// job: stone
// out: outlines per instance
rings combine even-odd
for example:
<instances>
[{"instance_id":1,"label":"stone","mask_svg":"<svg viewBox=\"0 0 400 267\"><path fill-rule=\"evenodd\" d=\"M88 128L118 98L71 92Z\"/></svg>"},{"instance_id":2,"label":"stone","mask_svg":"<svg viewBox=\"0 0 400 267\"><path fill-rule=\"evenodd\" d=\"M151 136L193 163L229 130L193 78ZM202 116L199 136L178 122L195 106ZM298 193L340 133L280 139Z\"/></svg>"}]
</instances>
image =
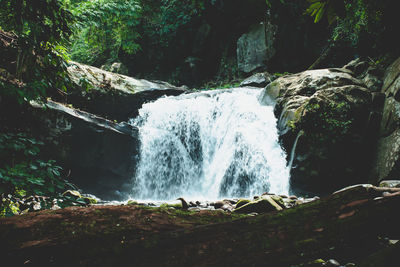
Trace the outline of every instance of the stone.
<instances>
[{"instance_id":1,"label":"stone","mask_svg":"<svg viewBox=\"0 0 400 267\"><path fill-rule=\"evenodd\" d=\"M126 177L131 177L135 169L136 160L135 156L139 154L138 147L137 129L126 123L117 123L89 113L53 101L49 101L44 105L32 102L31 119L37 133L46 133L47 153L49 157L61 163L65 170L72 170L68 180L76 185L83 191L97 196L105 200L122 200L124 197L122 192L130 190L129 181Z\"/></svg>"},{"instance_id":2,"label":"stone","mask_svg":"<svg viewBox=\"0 0 400 267\"><path fill-rule=\"evenodd\" d=\"M383 111L375 160L373 164L374 167L371 176L371 182L376 183L383 180L394 180L399 178L400 172L400 97L400 58L387 68L384 75L383 84L381 92L386 95Z\"/></svg>"},{"instance_id":3,"label":"stone","mask_svg":"<svg viewBox=\"0 0 400 267\"><path fill-rule=\"evenodd\" d=\"M334 259L329 259L326 263L325 267L326 266L341 266L339 262Z\"/></svg>"},{"instance_id":4,"label":"stone","mask_svg":"<svg viewBox=\"0 0 400 267\"><path fill-rule=\"evenodd\" d=\"M400 180L384 180L379 183L379 187L383 187L396 188L400 188Z\"/></svg>"},{"instance_id":5,"label":"stone","mask_svg":"<svg viewBox=\"0 0 400 267\"><path fill-rule=\"evenodd\" d=\"M268 73L268 72L265 72L261 73L257 73L247 78L240 83L241 88L242 87L245 86L260 87L264 87L266 86L274 80L274 76Z\"/></svg>"},{"instance_id":6,"label":"stone","mask_svg":"<svg viewBox=\"0 0 400 267\"><path fill-rule=\"evenodd\" d=\"M399 58L389 66L384 75L382 91L384 93L388 96L397 96L400 88L400 58Z\"/></svg>"},{"instance_id":7,"label":"stone","mask_svg":"<svg viewBox=\"0 0 400 267\"><path fill-rule=\"evenodd\" d=\"M278 122L278 128L283 148L294 158L288 158L290 165L296 167L291 169L291 180L295 193L303 190L317 195L329 193L347 185L358 183L368 182L370 169L366 168L372 161L373 148L371 144L376 138L379 128L379 108L375 109L372 100L372 92L366 86L363 81L353 76L353 70L345 68L333 68L329 69L311 70L278 78L271 83L265 88L261 101L268 103L272 101L276 101L275 112Z\"/></svg>"},{"instance_id":8,"label":"stone","mask_svg":"<svg viewBox=\"0 0 400 267\"><path fill-rule=\"evenodd\" d=\"M275 203L276 203L282 208L286 208L285 204L282 197L275 195L271 195L271 197L270 195L271 199L273 199Z\"/></svg>"},{"instance_id":9,"label":"stone","mask_svg":"<svg viewBox=\"0 0 400 267\"><path fill-rule=\"evenodd\" d=\"M181 87L177 87L165 82L159 81L149 81L141 79L137 79L123 75L107 71L91 66L71 61L67 71L75 87L68 88L68 95L67 99L58 99L62 102L66 102L73 105L73 107L113 120L122 121L126 121L130 118L137 116L139 110L144 103L155 100L164 95L178 95L183 93L187 90Z\"/></svg>"},{"instance_id":10,"label":"stone","mask_svg":"<svg viewBox=\"0 0 400 267\"><path fill-rule=\"evenodd\" d=\"M241 72L249 73L260 67L265 67L268 60L273 57L275 53L274 42L275 40L276 26L275 26L269 22L263 22L259 24L252 27L250 31L244 34L238 39L237 44L237 57L238 67Z\"/></svg>"},{"instance_id":11,"label":"stone","mask_svg":"<svg viewBox=\"0 0 400 267\"><path fill-rule=\"evenodd\" d=\"M73 190L68 190L63 193L61 194L65 197L68 197L83 198L83 197L80 193L79 191Z\"/></svg>"},{"instance_id":12,"label":"stone","mask_svg":"<svg viewBox=\"0 0 400 267\"><path fill-rule=\"evenodd\" d=\"M241 207L242 206L251 202L251 200L247 199L240 199L236 204L235 209L236 207L236 209Z\"/></svg>"},{"instance_id":13,"label":"stone","mask_svg":"<svg viewBox=\"0 0 400 267\"><path fill-rule=\"evenodd\" d=\"M233 210L233 212L240 213L250 213L254 212L259 213L263 213L282 210L282 208L269 196L262 196L262 197L255 201L253 201Z\"/></svg>"},{"instance_id":14,"label":"stone","mask_svg":"<svg viewBox=\"0 0 400 267\"><path fill-rule=\"evenodd\" d=\"M116 62L111 65L110 70L111 72L121 74L126 75L128 74L128 70L126 66L123 64L119 62Z\"/></svg>"}]
</instances>

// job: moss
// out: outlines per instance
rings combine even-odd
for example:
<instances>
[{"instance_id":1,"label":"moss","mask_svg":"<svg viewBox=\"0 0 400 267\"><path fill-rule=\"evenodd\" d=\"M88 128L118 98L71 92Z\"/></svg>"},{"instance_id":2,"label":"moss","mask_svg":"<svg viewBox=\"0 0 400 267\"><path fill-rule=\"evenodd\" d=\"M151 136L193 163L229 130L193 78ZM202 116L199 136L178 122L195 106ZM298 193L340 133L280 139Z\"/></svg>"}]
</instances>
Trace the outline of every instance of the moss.
<instances>
[{"instance_id":1,"label":"moss","mask_svg":"<svg viewBox=\"0 0 400 267\"><path fill-rule=\"evenodd\" d=\"M127 205L138 205L138 202L133 200L128 200Z\"/></svg>"},{"instance_id":2,"label":"moss","mask_svg":"<svg viewBox=\"0 0 400 267\"><path fill-rule=\"evenodd\" d=\"M160 208L165 208L163 209L167 208L182 209L182 204L178 203L179 204L171 204L165 203L161 205L160 204Z\"/></svg>"}]
</instances>

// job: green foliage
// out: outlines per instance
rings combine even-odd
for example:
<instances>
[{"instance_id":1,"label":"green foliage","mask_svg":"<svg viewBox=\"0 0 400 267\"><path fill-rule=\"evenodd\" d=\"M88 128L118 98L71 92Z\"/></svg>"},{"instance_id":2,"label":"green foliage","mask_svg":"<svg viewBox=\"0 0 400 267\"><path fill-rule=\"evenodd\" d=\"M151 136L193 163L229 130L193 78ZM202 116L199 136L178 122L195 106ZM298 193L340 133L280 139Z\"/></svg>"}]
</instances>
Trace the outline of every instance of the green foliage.
<instances>
[{"instance_id":1,"label":"green foliage","mask_svg":"<svg viewBox=\"0 0 400 267\"><path fill-rule=\"evenodd\" d=\"M328 143L335 143L342 138L348 133L351 126L352 126L353 120L350 116L350 105L346 102L342 102L338 103L332 102L327 105L321 105L317 103L308 103L305 108L304 112L308 115L303 116L298 123L301 129L307 129L304 134L312 135L317 143L321 141Z\"/></svg>"},{"instance_id":2,"label":"green foliage","mask_svg":"<svg viewBox=\"0 0 400 267\"><path fill-rule=\"evenodd\" d=\"M66 65L66 59L64 46L66 43L71 31L68 25L72 20L72 15L64 7L61 1L57 0L37 0L33 3L27 0L2 0L0 3L0 21L1 29L7 32L12 32L13 34L9 36L12 40L9 44L5 44L1 49L10 49L11 53L5 51L3 61L8 61L5 65L0 67L5 69L10 75L18 81L13 83L8 82L9 78L2 77L0 84L1 92L8 95L13 95L17 97L20 103L27 100L42 98L58 89L65 90L69 80L65 73Z\"/></svg>"},{"instance_id":3,"label":"green foliage","mask_svg":"<svg viewBox=\"0 0 400 267\"><path fill-rule=\"evenodd\" d=\"M381 24L383 13L381 9L372 1L368 0L356 0L354 1L345 1L346 17L339 20L338 24L335 28L333 32L333 40L337 40L343 38L349 41L353 46L357 46L360 41L360 36L368 34L371 38L378 37L378 35L383 29Z\"/></svg>"},{"instance_id":4,"label":"green foliage","mask_svg":"<svg viewBox=\"0 0 400 267\"><path fill-rule=\"evenodd\" d=\"M61 167L56 165L55 160L43 160L39 158L40 147L44 145L43 143L22 133L15 134L11 133L0 133L0 157L2 160L0 164L0 182L2 193L14 193L22 189L26 194L43 195L54 195L63 191L73 186L61 178Z\"/></svg>"},{"instance_id":5,"label":"green foliage","mask_svg":"<svg viewBox=\"0 0 400 267\"><path fill-rule=\"evenodd\" d=\"M13 134L15 133L0 133L0 194L2 197L0 212L4 215L11 214L15 214L19 206L18 199L31 195L37 195L49 197L60 197L62 192L75 186L69 183L61 177L62 168L56 164L55 160L43 160L40 155L40 147L45 144L23 133ZM42 207L47 207L51 204L47 203Z\"/></svg>"},{"instance_id":6,"label":"green foliage","mask_svg":"<svg viewBox=\"0 0 400 267\"><path fill-rule=\"evenodd\" d=\"M383 50L390 45L384 43L385 32L389 32L389 28L395 28L392 24L395 19L392 11L393 3L389 0L376 1L374 0L307 0L310 4L305 13L314 17L314 22L319 22L325 16L330 24L337 21L332 33L331 42L342 42L348 46L358 49L361 52L371 57L374 50L379 49ZM380 51L381 54L386 51ZM391 38L390 33L388 38Z\"/></svg>"},{"instance_id":7,"label":"green foliage","mask_svg":"<svg viewBox=\"0 0 400 267\"><path fill-rule=\"evenodd\" d=\"M127 0L123 1L115 0L94 0L92 1L75 1L75 4L69 3L72 13L76 16L78 23L74 34L72 38L71 57L79 62L96 65L118 61L118 56L121 51L129 55L136 53L140 48L136 41L139 36L137 27L141 13L141 8L138 0Z\"/></svg>"}]
</instances>

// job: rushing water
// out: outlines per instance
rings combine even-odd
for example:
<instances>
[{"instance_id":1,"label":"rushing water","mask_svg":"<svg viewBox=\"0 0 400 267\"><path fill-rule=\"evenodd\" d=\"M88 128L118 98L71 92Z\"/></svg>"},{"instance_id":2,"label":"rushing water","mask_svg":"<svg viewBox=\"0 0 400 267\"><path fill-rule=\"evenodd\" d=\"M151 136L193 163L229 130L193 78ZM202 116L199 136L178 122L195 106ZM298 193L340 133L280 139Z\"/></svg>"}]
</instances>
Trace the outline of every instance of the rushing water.
<instances>
[{"instance_id":1,"label":"rushing water","mask_svg":"<svg viewBox=\"0 0 400 267\"><path fill-rule=\"evenodd\" d=\"M237 89L208 91L172 97L161 98L154 102L143 105L138 117L130 122L139 128L141 150L137 169L132 182L133 188L131 197L137 199L168 200L184 197L190 199L217 199L225 197L250 197L266 192L281 194L287 194L289 190L289 171L286 161L286 155L279 145L277 128L272 106L261 104L259 100L260 89L236 88Z\"/></svg>"}]
</instances>

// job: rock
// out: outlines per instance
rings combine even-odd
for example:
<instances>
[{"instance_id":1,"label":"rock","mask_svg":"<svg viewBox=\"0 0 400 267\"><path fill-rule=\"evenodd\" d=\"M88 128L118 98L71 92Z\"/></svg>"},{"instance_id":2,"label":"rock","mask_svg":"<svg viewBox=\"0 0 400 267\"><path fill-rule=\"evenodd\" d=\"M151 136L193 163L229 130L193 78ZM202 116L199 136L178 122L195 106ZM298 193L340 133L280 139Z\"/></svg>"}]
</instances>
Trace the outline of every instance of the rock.
<instances>
[{"instance_id":1,"label":"rock","mask_svg":"<svg viewBox=\"0 0 400 267\"><path fill-rule=\"evenodd\" d=\"M261 87L265 87L266 86L274 80L274 76L268 73L268 72L265 72L261 73L257 73L247 78L240 83L240 85L241 87L246 86Z\"/></svg>"},{"instance_id":2,"label":"rock","mask_svg":"<svg viewBox=\"0 0 400 267\"><path fill-rule=\"evenodd\" d=\"M282 210L282 208L269 196L263 196L263 197L255 201L246 204L238 208L234 209L234 212L239 213L250 213L254 212L259 213L263 213Z\"/></svg>"},{"instance_id":3,"label":"rock","mask_svg":"<svg viewBox=\"0 0 400 267\"><path fill-rule=\"evenodd\" d=\"M234 209L233 205L230 200L225 199L225 200L221 201L217 201L211 205L214 206L215 209L221 209L225 211L232 211Z\"/></svg>"},{"instance_id":4,"label":"rock","mask_svg":"<svg viewBox=\"0 0 400 267\"><path fill-rule=\"evenodd\" d=\"M326 263L325 267L326 266L341 266L339 262L334 259L329 259Z\"/></svg>"},{"instance_id":5,"label":"rock","mask_svg":"<svg viewBox=\"0 0 400 267\"><path fill-rule=\"evenodd\" d=\"M295 189L318 193L328 193L347 185L368 181L369 169L364 166L369 165L372 160L373 143L378 131L376 119L372 119L374 112L379 112L373 108L372 93L361 80L354 77L352 70L344 68L329 69L311 70L278 78L266 87L262 98L264 102L276 101L275 112L278 119L278 127L283 145L289 156L296 143L293 159L288 158L290 165L296 167L291 169L291 181Z\"/></svg>"},{"instance_id":6,"label":"rock","mask_svg":"<svg viewBox=\"0 0 400 267\"><path fill-rule=\"evenodd\" d=\"M105 200L119 200L124 198L121 192L130 191L129 179L134 171L136 162L135 156L139 153L138 149L137 130L128 124L124 123L116 123L98 116L52 101L47 101L44 110L42 104L32 103L32 110L30 110L31 121L34 126L34 130L41 134L45 133L47 148L45 152L52 158L62 163L66 171L71 170L69 181L75 184L85 192L95 195Z\"/></svg>"},{"instance_id":7,"label":"rock","mask_svg":"<svg viewBox=\"0 0 400 267\"><path fill-rule=\"evenodd\" d=\"M400 188L400 180L384 180L379 183L379 187L383 187L396 188Z\"/></svg>"},{"instance_id":8,"label":"rock","mask_svg":"<svg viewBox=\"0 0 400 267\"><path fill-rule=\"evenodd\" d=\"M139 203L137 201L133 200L128 200L127 203L127 205L136 205Z\"/></svg>"},{"instance_id":9,"label":"rock","mask_svg":"<svg viewBox=\"0 0 400 267\"><path fill-rule=\"evenodd\" d=\"M362 74L365 70L366 71L369 66L367 62L365 61L363 61L359 58L358 58L351 61L342 68L349 70L353 73L354 76L358 76Z\"/></svg>"},{"instance_id":10,"label":"rock","mask_svg":"<svg viewBox=\"0 0 400 267\"><path fill-rule=\"evenodd\" d=\"M233 205L231 204L225 204L219 209L223 209L222 210L231 212L232 211L235 209Z\"/></svg>"},{"instance_id":11,"label":"rock","mask_svg":"<svg viewBox=\"0 0 400 267\"><path fill-rule=\"evenodd\" d=\"M181 201L181 209L184 210L188 210L189 206L187 202L184 198L181 197L176 200L179 200Z\"/></svg>"},{"instance_id":12,"label":"rock","mask_svg":"<svg viewBox=\"0 0 400 267\"><path fill-rule=\"evenodd\" d=\"M98 199L92 197L84 196L83 199L86 203L86 204L90 205L88 204L96 204L98 203Z\"/></svg>"},{"instance_id":13,"label":"rock","mask_svg":"<svg viewBox=\"0 0 400 267\"><path fill-rule=\"evenodd\" d=\"M236 204L235 209L237 209L246 204L250 203L252 201L248 199L240 199Z\"/></svg>"},{"instance_id":14,"label":"rock","mask_svg":"<svg viewBox=\"0 0 400 267\"><path fill-rule=\"evenodd\" d=\"M276 195L272 195L270 196L273 201L274 199L274 202L278 204L281 208L286 208L285 204L282 197Z\"/></svg>"},{"instance_id":15,"label":"rock","mask_svg":"<svg viewBox=\"0 0 400 267\"><path fill-rule=\"evenodd\" d=\"M400 57L386 70L384 77L382 91L386 96L380 128L376 157L374 163L374 169L371 175L372 181L373 183L377 183L382 180L387 180L398 179L400 176L400 102Z\"/></svg>"},{"instance_id":16,"label":"rock","mask_svg":"<svg viewBox=\"0 0 400 267\"><path fill-rule=\"evenodd\" d=\"M126 75L128 74L128 70L126 66L123 64L119 62L116 62L111 65L110 70L111 72L121 74Z\"/></svg>"},{"instance_id":17,"label":"rock","mask_svg":"<svg viewBox=\"0 0 400 267\"><path fill-rule=\"evenodd\" d=\"M309 262L301 266L310 267L314 267L325 266L325 262L326 263L323 259L316 259L316 260Z\"/></svg>"},{"instance_id":18,"label":"rock","mask_svg":"<svg viewBox=\"0 0 400 267\"><path fill-rule=\"evenodd\" d=\"M384 93L389 97L392 96L396 98L396 100L400 100L399 97L400 97L399 93L400 85L400 59L399 57L396 61L389 66L384 75L384 77L382 91Z\"/></svg>"},{"instance_id":19,"label":"rock","mask_svg":"<svg viewBox=\"0 0 400 267\"><path fill-rule=\"evenodd\" d=\"M65 197L83 198L83 197L80 193L79 191L73 190L69 190L65 191L62 195Z\"/></svg>"},{"instance_id":20,"label":"rock","mask_svg":"<svg viewBox=\"0 0 400 267\"><path fill-rule=\"evenodd\" d=\"M237 44L237 58L238 66L239 70L248 73L256 69L261 67L265 67L268 60L274 56L275 52L274 43L276 30L276 26L275 26L269 22L263 22L250 29L250 31L244 34L238 39Z\"/></svg>"},{"instance_id":21,"label":"rock","mask_svg":"<svg viewBox=\"0 0 400 267\"><path fill-rule=\"evenodd\" d=\"M136 116L143 103L155 100L164 95L178 95L185 92L184 88L174 86L168 83L160 81L149 81L141 79L137 79L123 75L110 72L95 67L82 64L75 62L71 62L68 68L68 73L75 86L74 88L68 88L68 98L59 100L66 101L75 107L100 116L114 120L120 121L124 121Z\"/></svg>"}]
</instances>

